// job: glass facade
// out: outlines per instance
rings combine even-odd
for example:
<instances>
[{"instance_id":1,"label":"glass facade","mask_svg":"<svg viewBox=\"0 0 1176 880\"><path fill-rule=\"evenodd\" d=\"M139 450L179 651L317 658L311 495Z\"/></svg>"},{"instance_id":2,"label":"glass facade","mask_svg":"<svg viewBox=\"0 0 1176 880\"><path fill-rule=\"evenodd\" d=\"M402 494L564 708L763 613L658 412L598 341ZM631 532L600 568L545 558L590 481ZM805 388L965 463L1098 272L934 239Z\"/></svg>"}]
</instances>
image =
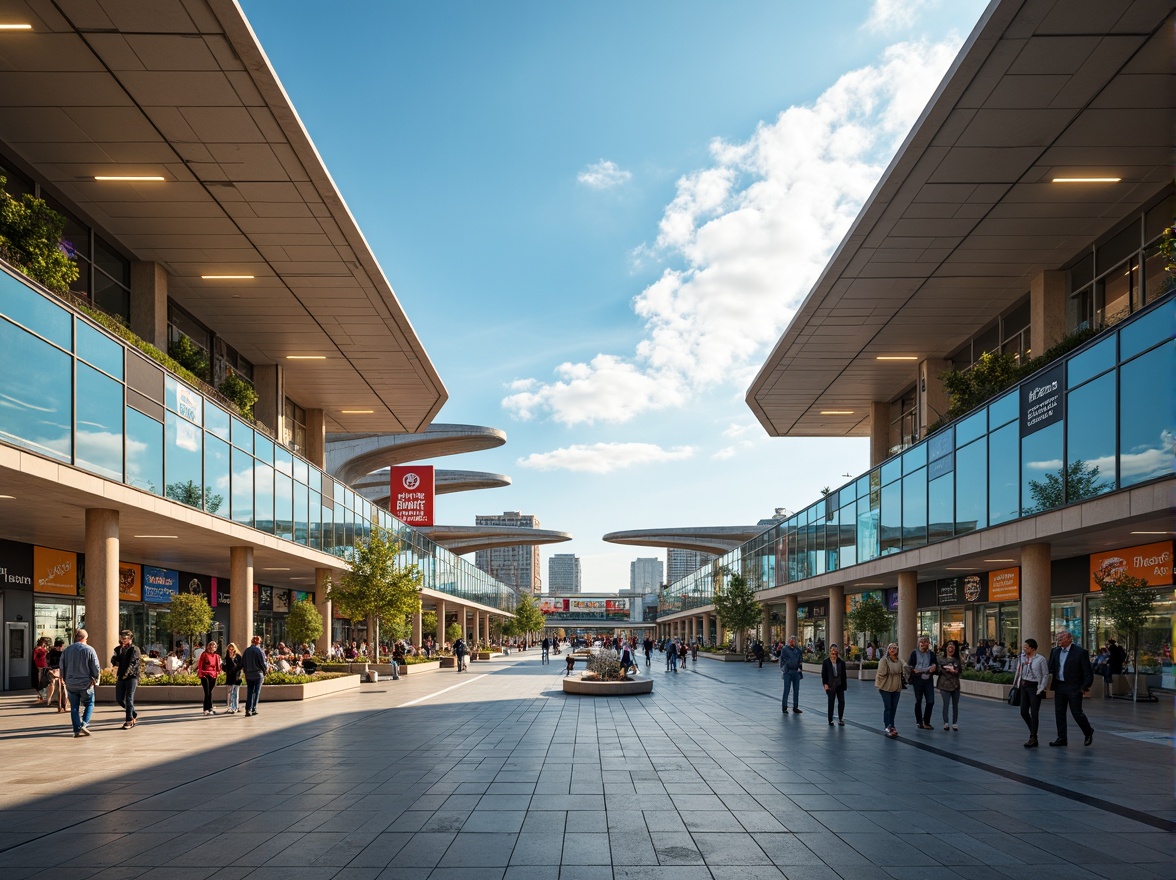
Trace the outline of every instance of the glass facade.
<instances>
[{"instance_id":1,"label":"glass facade","mask_svg":"<svg viewBox=\"0 0 1176 880\"><path fill-rule=\"evenodd\" d=\"M21 277L0 269L0 440L105 477L345 559L376 525L399 538L403 563L420 567L424 587L502 610L513 610L514 594L508 587L404 524L307 462L276 446L271 439L223 410L169 374L164 374L162 400L151 398L150 383L129 377L159 368L58 301L29 287ZM142 360L131 369L129 358Z\"/></svg>"},{"instance_id":2,"label":"glass facade","mask_svg":"<svg viewBox=\"0 0 1176 880\"><path fill-rule=\"evenodd\" d=\"M1170 294L1148 305L1007 393L946 427L696 572L666 587L658 606L662 615L711 604L725 571L740 571L757 590L769 589L1006 522L1176 473L1172 444L1176 433L1176 298ZM1060 369L1051 418L1044 427L1034 423L1020 393ZM981 629L1006 634L1016 630L1015 617L997 612Z\"/></svg>"}]
</instances>

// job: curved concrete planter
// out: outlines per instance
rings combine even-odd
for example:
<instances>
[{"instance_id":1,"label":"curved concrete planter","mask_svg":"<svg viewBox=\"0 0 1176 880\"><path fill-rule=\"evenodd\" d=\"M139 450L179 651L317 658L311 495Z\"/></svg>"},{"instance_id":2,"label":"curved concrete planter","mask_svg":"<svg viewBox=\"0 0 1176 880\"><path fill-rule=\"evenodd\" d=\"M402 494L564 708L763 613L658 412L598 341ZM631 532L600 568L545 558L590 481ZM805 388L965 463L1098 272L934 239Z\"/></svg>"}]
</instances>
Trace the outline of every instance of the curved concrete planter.
<instances>
[{"instance_id":1,"label":"curved concrete planter","mask_svg":"<svg viewBox=\"0 0 1176 880\"><path fill-rule=\"evenodd\" d=\"M333 694L360 687L359 675L347 675L342 677L296 685L262 685L261 702L299 701ZM135 703L202 703L203 691L200 686L190 685L178 686L154 685L140 687L135 691ZM96 687L96 701L100 703L115 703L115 687L110 685ZM214 688L212 701L220 708L227 699L227 686L221 685ZM240 692L240 699L244 703L245 687L243 682Z\"/></svg>"},{"instance_id":2,"label":"curved concrete planter","mask_svg":"<svg viewBox=\"0 0 1176 880\"><path fill-rule=\"evenodd\" d=\"M566 677L563 680L563 690L565 694L573 694L595 696L621 696L651 693L653 689L653 678L616 682L588 681Z\"/></svg>"}]
</instances>

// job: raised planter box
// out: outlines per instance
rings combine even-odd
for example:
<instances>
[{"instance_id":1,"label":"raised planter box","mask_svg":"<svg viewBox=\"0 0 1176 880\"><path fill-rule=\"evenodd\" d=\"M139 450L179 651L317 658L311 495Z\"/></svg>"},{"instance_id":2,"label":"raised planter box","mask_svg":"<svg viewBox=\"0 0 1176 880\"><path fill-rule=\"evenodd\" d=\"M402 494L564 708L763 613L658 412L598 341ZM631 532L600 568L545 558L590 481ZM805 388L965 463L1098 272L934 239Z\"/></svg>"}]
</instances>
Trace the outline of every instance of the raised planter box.
<instances>
[{"instance_id":1,"label":"raised planter box","mask_svg":"<svg viewBox=\"0 0 1176 880\"><path fill-rule=\"evenodd\" d=\"M342 677L293 685L263 685L260 702L299 701L324 696L358 688L360 684L360 675L346 675ZM203 703L203 689L198 685L154 685L138 687L135 694L135 703ZM101 685L96 688L96 701L100 703L115 703L115 685ZM213 689L213 702L219 709L227 700L227 686L219 685ZM244 704L245 686L243 682L240 692L240 700Z\"/></svg>"},{"instance_id":2,"label":"raised planter box","mask_svg":"<svg viewBox=\"0 0 1176 880\"><path fill-rule=\"evenodd\" d=\"M701 659L704 658L724 662L744 662L744 655L730 652L712 653L700 651L697 656Z\"/></svg>"},{"instance_id":3,"label":"raised planter box","mask_svg":"<svg viewBox=\"0 0 1176 880\"><path fill-rule=\"evenodd\" d=\"M439 668L446 669L456 669L457 663L457 658L452 656L447 657L441 657L439 661Z\"/></svg>"},{"instance_id":4,"label":"raised planter box","mask_svg":"<svg viewBox=\"0 0 1176 880\"><path fill-rule=\"evenodd\" d=\"M653 678L648 678L620 682L588 681L568 677L562 679L564 694L571 694L593 696L624 696L651 693L653 689Z\"/></svg>"}]
</instances>

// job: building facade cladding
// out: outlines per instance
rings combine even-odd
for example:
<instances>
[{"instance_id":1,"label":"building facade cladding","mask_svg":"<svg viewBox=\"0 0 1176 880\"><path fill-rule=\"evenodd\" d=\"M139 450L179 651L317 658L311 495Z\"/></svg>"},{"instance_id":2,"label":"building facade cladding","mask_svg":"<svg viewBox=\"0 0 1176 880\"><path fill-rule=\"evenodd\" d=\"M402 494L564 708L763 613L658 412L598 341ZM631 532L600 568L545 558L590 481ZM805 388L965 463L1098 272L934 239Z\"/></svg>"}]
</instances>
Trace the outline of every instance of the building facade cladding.
<instances>
[{"instance_id":1,"label":"building facade cladding","mask_svg":"<svg viewBox=\"0 0 1176 880\"><path fill-rule=\"evenodd\" d=\"M581 559L574 554L553 554L549 559L548 592L555 594L576 594L581 592L582 583L581 578Z\"/></svg>"},{"instance_id":2,"label":"building facade cladding","mask_svg":"<svg viewBox=\"0 0 1176 880\"><path fill-rule=\"evenodd\" d=\"M630 590L640 594L655 592L664 584L664 569L662 561L655 557L650 558L638 558L630 563Z\"/></svg>"},{"instance_id":3,"label":"building facade cladding","mask_svg":"<svg viewBox=\"0 0 1176 880\"><path fill-rule=\"evenodd\" d=\"M857 565L924 547L1155 482L1171 481L1176 473L1173 440L1176 435L1176 293L1168 292L1021 382L909 448L667 589L659 602L659 617L712 605L716 579L726 570L741 571L759 592L791 585L787 595L803 595L808 580L844 570L846 584L862 580L853 570ZM1019 645L1021 612L1020 569L1008 574L1018 585L1007 592L992 591L993 570L918 583L919 628L936 638L991 639ZM1074 629L1075 639L1089 646L1105 642L1107 627L1098 614L1098 597L1091 587L1090 569L1097 551L1117 549L1099 544L1066 559L1052 560L1050 625ZM1144 649L1162 660L1164 683L1172 687L1171 636L1176 610L1170 587L1163 594ZM1158 564L1149 582L1154 586L1172 584L1170 530L1167 546L1154 548ZM821 632L829 607L818 597L799 618L811 622L810 633ZM866 590L846 585L846 608ZM1119 547L1135 555L1150 556L1125 540ZM985 556L1001 558L1000 549L985 545ZM896 592L881 592L896 609ZM1137 539L1143 546L1163 536Z\"/></svg>"},{"instance_id":4,"label":"building facade cladding","mask_svg":"<svg viewBox=\"0 0 1176 880\"><path fill-rule=\"evenodd\" d=\"M666 584L672 584L707 565L717 557L713 554L698 551L675 548L668 548L666 563Z\"/></svg>"},{"instance_id":5,"label":"building facade cladding","mask_svg":"<svg viewBox=\"0 0 1176 880\"><path fill-rule=\"evenodd\" d=\"M517 596L527 593L537 597L542 591L539 545L515 545L476 551L475 556L475 567L489 574L497 580L511 587ZM475 525L539 529L540 523L536 516L523 514L516 511L507 511L500 515L477 515Z\"/></svg>"}]
</instances>

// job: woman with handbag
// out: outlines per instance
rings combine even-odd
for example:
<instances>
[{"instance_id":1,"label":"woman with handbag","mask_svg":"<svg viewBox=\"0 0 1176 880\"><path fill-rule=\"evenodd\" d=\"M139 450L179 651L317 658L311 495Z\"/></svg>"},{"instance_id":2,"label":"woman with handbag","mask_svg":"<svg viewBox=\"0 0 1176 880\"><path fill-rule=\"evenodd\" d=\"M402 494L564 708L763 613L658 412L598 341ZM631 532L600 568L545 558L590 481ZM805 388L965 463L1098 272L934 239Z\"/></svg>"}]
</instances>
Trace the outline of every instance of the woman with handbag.
<instances>
[{"instance_id":1,"label":"woman with handbag","mask_svg":"<svg viewBox=\"0 0 1176 880\"><path fill-rule=\"evenodd\" d=\"M210 641L200 656L197 663L197 673L203 689L203 714L207 716L216 714L212 704L212 696L217 677L221 672L221 658L216 652L217 644Z\"/></svg>"},{"instance_id":2,"label":"woman with handbag","mask_svg":"<svg viewBox=\"0 0 1176 880\"><path fill-rule=\"evenodd\" d=\"M898 655L898 644L890 643L887 648L886 653L878 662L875 684L882 697L884 708L884 730L889 737L894 738L898 736L894 723L902 688L906 688L906 667Z\"/></svg>"},{"instance_id":3,"label":"woman with handbag","mask_svg":"<svg viewBox=\"0 0 1176 880\"><path fill-rule=\"evenodd\" d=\"M947 642L944 649L945 653L939 659L939 673L936 686L940 692L943 705L943 730L958 730L958 712L960 692L960 676L963 660L957 643L953 640ZM951 714L951 722L949 726L949 707Z\"/></svg>"},{"instance_id":4,"label":"woman with handbag","mask_svg":"<svg viewBox=\"0 0 1176 880\"><path fill-rule=\"evenodd\" d=\"M243 669L243 658L235 643L230 642L226 649L226 656L223 662L224 673L226 677L227 695L227 714L236 714L239 709L239 694Z\"/></svg>"},{"instance_id":5,"label":"woman with handbag","mask_svg":"<svg viewBox=\"0 0 1176 880\"><path fill-rule=\"evenodd\" d=\"M844 660L840 659L838 646L834 644L829 647L829 656L823 661L821 673L824 690L827 694L828 704L827 718L830 726L834 725L833 716L835 701L837 706L837 725L844 726L845 693L847 686L846 666Z\"/></svg>"},{"instance_id":6,"label":"woman with handbag","mask_svg":"<svg viewBox=\"0 0 1176 880\"><path fill-rule=\"evenodd\" d=\"M1014 686L1019 697L1020 713L1029 728L1029 738L1024 744L1025 749L1038 747L1038 730L1040 703L1046 689L1048 670L1047 660L1038 653L1036 640L1029 638L1025 640L1022 653L1019 659Z\"/></svg>"}]
</instances>

